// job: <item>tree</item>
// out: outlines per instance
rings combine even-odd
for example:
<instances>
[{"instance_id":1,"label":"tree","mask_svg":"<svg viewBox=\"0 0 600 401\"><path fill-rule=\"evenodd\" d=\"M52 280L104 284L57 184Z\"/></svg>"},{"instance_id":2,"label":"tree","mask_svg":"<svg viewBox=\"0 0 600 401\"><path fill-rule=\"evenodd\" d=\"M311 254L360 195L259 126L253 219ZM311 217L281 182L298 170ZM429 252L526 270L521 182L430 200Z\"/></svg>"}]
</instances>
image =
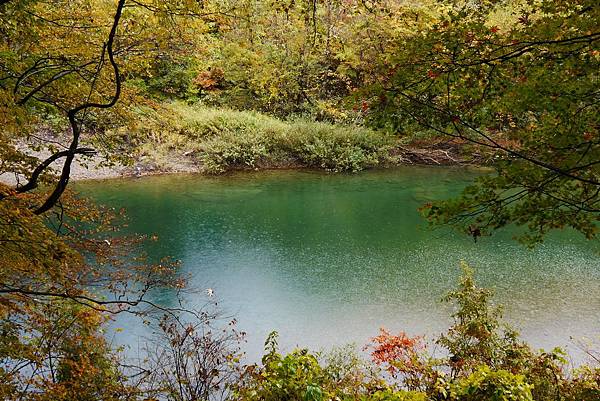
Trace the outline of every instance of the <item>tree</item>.
<instances>
[{"instance_id":1,"label":"tree","mask_svg":"<svg viewBox=\"0 0 600 401\"><path fill-rule=\"evenodd\" d=\"M189 29L202 27L201 15L210 14L201 2L90 1L86 0L45 2L32 0L0 2L0 123L4 126L0 136L0 173L11 173L18 177L17 186L0 185L0 382L0 396L4 399L62 399L75 400L118 399L130 390L113 353L102 334L103 323L116 313L131 313L145 317L158 312L172 316L185 311L163 307L151 301L148 296L155 288L170 289L179 295L186 281L177 274L177 263L167 259L151 263L137 251L139 242L148 238L118 236L120 215L113 210L98 207L67 191L74 158L95 153L95 145L103 145L102 152L113 159L120 158L119 137L110 136L107 129L127 122L129 108L136 103L137 88L124 82L147 67L146 59L151 55L163 52L176 37L189 37ZM39 138L48 157L41 161L29 155L30 138ZM61 134L56 137L43 134L50 121ZM51 169L51 164L63 162L57 177ZM191 23L179 25L183 19Z\"/></svg>"},{"instance_id":2,"label":"tree","mask_svg":"<svg viewBox=\"0 0 600 401\"><path fill-rule=\"evenodd\" d=\"M337 121L350 121L358 114L345 108L344 100L354 90L370 82L373 74L391 50L389 45L399 36L428 26L436 17L438 9L431 0L409 3L388 0L371 2L357 0L297 1L268 1L252 0L237 2L222 0L222 8L229 9L234 4L243 4L217 22L208 35L206 50L195 64L200 71L195 81L201 98L214 104L243 109L254 109L282 116L311 113L315 118Z\"/></svg>"},{"instance_id":3,"label":"tree","mask_svg":"<svg viewBox=\"0 0 600 401\"><path fill-rule=\"evenodd\" d=\"M0 106L0 121L5 128L2 139L2 163L0 173L22 174L28 182L13 189L18 194L30 192L41 184L52 184L54 188L34 211L41 215L53 207L67 187L72 163L77 155L89 156L95 153L97 146L109 160L124 160L123 143L127 138L111 135L108 129L124 125L131 116L130 108L141 101L134 78L150 68L153 56L159 58L166 53L177 54L186 45L191 46L193 36L203 32L206 18L216 13L202 2L125 2L76 0L49 2L30 1L8 2L0 7L0 29L2 33L0 69L1 73L0 90L3 100ZM40 163L27 155L26 142L32 138L41 139L42 145L51 155ZM67 138L38 138L49 120L58 122L52 131L67 131ZM48 168L55 162L62 162L59 179L54 182ZM0 199L6 197L8 193L2 191Z\"/></svg>"},{"instance_id":4,"label":"tree","mask_svg":"<svg viewBox=\"0 0 600 401\"><path fill-rule=\"evenodd\" d=\"M520 239L530 244L538 242L551 229L570 227L580 232L587 238L595 238L600 208L600 143L598 139L600 125L598 72L600 68L600 9L594 0L562 1L514 1L443 2L449 11L432 29L418 32L397 44L397 52L388 65L389 73L365 91L362 96L369 96L370 119L373 124L403 131L417 130L447 137L475 152L486 155L497 174L482 177L473 185L467 188L459 199L425 206L424 213L432 221L454 224L475 238L510 224L526 227Z\"/></svg>"}]
</instances>

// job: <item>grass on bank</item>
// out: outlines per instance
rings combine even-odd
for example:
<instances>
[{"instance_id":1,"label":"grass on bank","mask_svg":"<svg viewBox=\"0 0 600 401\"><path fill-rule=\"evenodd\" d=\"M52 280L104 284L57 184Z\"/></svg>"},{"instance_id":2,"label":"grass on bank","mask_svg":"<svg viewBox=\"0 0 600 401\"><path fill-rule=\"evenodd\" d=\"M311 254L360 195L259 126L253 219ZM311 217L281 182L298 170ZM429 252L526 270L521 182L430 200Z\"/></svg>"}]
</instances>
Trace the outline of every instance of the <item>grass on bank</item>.
<instances>
[{"instance_id":1,"label":"grass on bank","mask_svg":"<svg viewBox=\"0 0 600 401\"><path fill-rule=\"evenodd\" d=\"M284 121L255 112L218 109L180 103L170 103L157 110L139 110L139 120L127 133L133 140L140 156L153 160L160 165L169 163L174 151L191 158L205 173L220 173L235 169L247 169L301 167L318 168L336 172L361 170L391 163L390 152L396 141L395 137L362 127L308 121L300 119Z\"/></svg>"}]
</instances>

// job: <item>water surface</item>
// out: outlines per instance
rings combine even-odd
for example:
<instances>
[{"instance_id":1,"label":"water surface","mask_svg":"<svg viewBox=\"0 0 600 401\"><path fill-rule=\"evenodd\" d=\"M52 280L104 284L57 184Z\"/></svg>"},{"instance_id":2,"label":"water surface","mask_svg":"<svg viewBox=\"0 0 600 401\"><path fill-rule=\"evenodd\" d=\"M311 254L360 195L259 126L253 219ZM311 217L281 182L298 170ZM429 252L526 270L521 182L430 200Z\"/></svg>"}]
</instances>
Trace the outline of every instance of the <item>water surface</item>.
<instances>
[{"instance_id":1,"label":"water surface","mask_svg":"<svg viewBox=\"0 0 600 401\"><path fill-rule=\"evenodd\" d=\"M260 354L264 339L271 330L279 330L282 347L288 350L297 345L315 349L353 342L361 346L382 327L432 337L449 325L449 307L440 303L441 296L455 285L461 258L475 267L480 284L494 288L497 302L505 304L506 317L535 347L572 346L571 338L591 337L600 335L600 261L597 244L588 243L573 233L558 233L532 251L514 242L509 231L476 242L447 229L430 231L416 210L429 200L447 198L458 193L477 173L462 170L435 168L405 168L395 170L367 172L355 175L334 175L315 172L269 172L237 174L223 177L169 176L82 183L77 185L83 192L106 204L127 209L132 232L159 234L160 240L146 250L154 259L168 254L182 261L182 272L191 274L193 287L213 289L223 308L238 318L240 328L249 333L246 348L249 358L256 359ZM116 340L135 346L144 327L128 327ZM168 302L170 294L158 295Z\"/></svg>"}]
</instances>

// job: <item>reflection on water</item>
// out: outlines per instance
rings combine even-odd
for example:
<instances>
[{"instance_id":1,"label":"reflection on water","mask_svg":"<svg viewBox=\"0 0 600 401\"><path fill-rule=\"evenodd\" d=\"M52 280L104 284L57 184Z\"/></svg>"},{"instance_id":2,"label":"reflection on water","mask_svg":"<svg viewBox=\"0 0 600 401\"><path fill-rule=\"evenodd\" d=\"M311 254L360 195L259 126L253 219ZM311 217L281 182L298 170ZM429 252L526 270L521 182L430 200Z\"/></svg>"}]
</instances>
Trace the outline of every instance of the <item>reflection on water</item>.
<instances>
[{"instance_id":1,"label":"reflection on water","mask_svg":"<svg viewBox=\"0 0 600 401\"><path fill-rule=\"evenodd\" d=\"M202 288L212 287L227 311L236 315L241 329L249 333L247 348L249 358L257 358L268 331L279 330L282 347L289 349L296 345L318 348L351 342L361 345L377 333L379 327L432 336L447 327L449 308L439 303L441 296L456 284L459 260L463 259L476 268L479 282L496 290L496 300L505 305L507 319L521 329L525 338L538 348L569 344L569 337L600 336L600 261L597 245L588 243L572 233L559 233L531 252L513 242L510 233L504 232L476 243L449 230L428 230L416 209L425 201L446 198L459 192L476 174L462 170L426 168L406 168L390 171L369 172L356 175L330 175L313 172L271 172L238 174L225 177L171 176L78 184L80 189L103 203L126 208L130 217L130 230L141 233L157 233L161 240L146 250L153 258L169 255L183 261L182 270L193 275L192 285ZM129 327L117 340L134 345L144 329ZM168 302L169 293L157 295Z\"/></svg>"}]
</instances>

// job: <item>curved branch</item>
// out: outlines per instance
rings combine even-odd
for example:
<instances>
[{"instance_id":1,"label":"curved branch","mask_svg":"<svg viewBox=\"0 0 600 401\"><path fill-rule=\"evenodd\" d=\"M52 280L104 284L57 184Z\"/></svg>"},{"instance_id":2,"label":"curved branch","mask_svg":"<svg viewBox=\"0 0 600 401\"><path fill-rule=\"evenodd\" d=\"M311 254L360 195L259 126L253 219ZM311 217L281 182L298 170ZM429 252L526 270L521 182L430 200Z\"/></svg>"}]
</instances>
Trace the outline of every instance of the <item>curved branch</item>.
<instances>
[{"instance_id":1,"label":"curved branch","mask_svg":"<svg viewBox=\"0 0 600 401\"><path fill-rule=\"evenodd\" d=\"M47 80L40 84L40 85L33 89L25 96L16 103L19 105L23 105L37 93L49 85L67 75L71 74L80 70L81 69L93 64L93 62L88 62L76 68L61 71L57 73ZM15 85L15 91L19 88Z\"/></svg>"},{"instance_id":2,"label":"curved branch","mask_svg":"<svg viewBox=\"0 0 600 401\"><path fill-rule=\"evenodd\" d=\"M91 108L108 109L116 104L121 94L121 81L119 68L114 58L113 44L117 29L122 13L125 4L125 0L119 0L111 29L106 46L103 50L102 55L106 51L115 76L115 92L110 101L106 103L86 102L67 111L68 118L72 131L73 138L66 157L59 180L55 187L54 191L50 194L46 200L34 213L39 215L44 213L53 207L57 202L65 190L69 181L71 170L71 165L75 157L76 151L81 133L81 127L77 120L77 114L82 111Z\"/></svg>"},{"instance_id":3,"label":"curved branch","mask_svg":"<svg viewBox=\"0 0 600 401\"><path fill-rule=\"evenodd\" d=\"M22 193L27 192L34 189L38 186L38 180L40 176L52 163L61 158L68 156L69 152L68 150L64 150L56 153L52 155L45 160L39 165L35 169L26 185L17 188L14 190L18 193ZM95 150L91 148L78 148L73 152L76 154L81 154L89 156L96 154Z\"/></svg>"}]
</instances>

